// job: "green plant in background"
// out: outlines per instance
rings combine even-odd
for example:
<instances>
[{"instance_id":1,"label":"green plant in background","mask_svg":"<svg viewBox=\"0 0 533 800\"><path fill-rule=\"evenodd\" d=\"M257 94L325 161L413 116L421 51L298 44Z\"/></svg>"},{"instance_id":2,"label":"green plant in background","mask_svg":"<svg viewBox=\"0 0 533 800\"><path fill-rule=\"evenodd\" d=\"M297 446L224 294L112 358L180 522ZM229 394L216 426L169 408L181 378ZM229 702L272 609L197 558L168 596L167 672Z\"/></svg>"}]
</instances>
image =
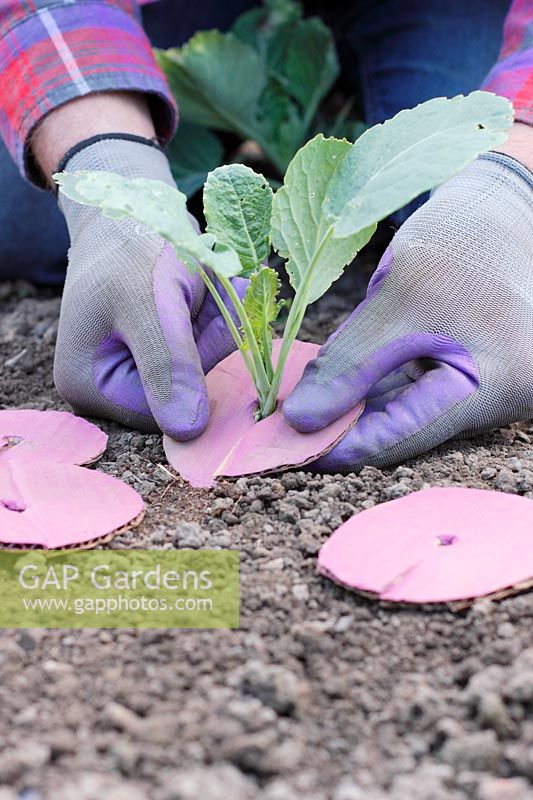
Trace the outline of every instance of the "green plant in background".
<instances>
[{"instance_id":1,"label":"green plant in background","mask_svg":"<svg viewBox=\"0 0 533 800\"><path fill-rule=\"evenodd\" d=\"M241 163L217 168L209 174L204 189L204 209L207 231L198 235L187 211L185 194L163 183L144 179L128 180L114 174L99 172L62 173L54 176L63 193L77 202L98 207L110 218L131 217L145 224L172 244L178 256L192 272L199 272L223 315L255 385L259 403L258 420L274 412L284 367L308 306L323 295L372 236L379 221L462 169L479 154L503 142L514 118L510 101L480 90L465 97L435 98L366 131L355 143L318 135L299 150L289 165L283 186L274 194L266 179ZM276 366L272 364L272 325L280 310L278 274L265 264L272 248L285 260L285 267L294 293ZM239 324L235 324L212 281L215 273L234 305ZM230 280L237 276L252 278L243 303L238 297Z\"/></svg>"},{"instance_id":2,"label":"green plant in background","mask_svg":"<svg viewBox=\"0 0 533 800\"><path fill-rule=\"evenodd\" d=\"M221 141L213 131L225 131L256 142L281 176L299 147L316 132L327 130L325 119L315 119L321 103L340 73L333 35L321 20L315 17L303 19L300 3L289 0L265 0L263 7L254 8L240 16L229 33L213 30L196 33L183 47L156 51L156 56L167 77L179 107L182 122L169 149L169 158L177 184L189 196L202 185L208 172L220 164L224 156ZM347 106L335 123L335 135L352 135L357 129L349 126Z\"/></svg>"}]
</instances>

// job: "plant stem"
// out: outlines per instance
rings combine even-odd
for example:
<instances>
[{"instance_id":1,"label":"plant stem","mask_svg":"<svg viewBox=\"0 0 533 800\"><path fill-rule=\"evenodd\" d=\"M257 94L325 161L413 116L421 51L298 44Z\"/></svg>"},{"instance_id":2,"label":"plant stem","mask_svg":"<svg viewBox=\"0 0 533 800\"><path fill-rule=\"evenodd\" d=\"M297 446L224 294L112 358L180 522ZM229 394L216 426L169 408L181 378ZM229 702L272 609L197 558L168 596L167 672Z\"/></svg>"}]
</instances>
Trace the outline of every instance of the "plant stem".
<instances>
[{"instance_id":1,"label":"plant stem","mask_svg":"<svg viewBox=\"0 0 533 800\"><path fill-rule=\"evenodd\" d=\"M297 335L303 319L307 304L303 302L296 302L302 293L298 292L291 308L284 332L280 351L277 364L266 401L261 405L260 414L261 419L265 418L272 414L275 410L284 367L292 345Z\"/></svg>"},{"instance_id":2,"label":"plant stem","mask_svg":"<svg viewBox=\"0 0 533 800\"><path fill-rule=\"evenodd\" d=\"M268 377L254 333L243 305L230 280L226 276L219 275L218 277L223 287L230 298L234 306L249 343L250 351L255 370L255 378L253 372L254 382L258 393L261 406L265 403L270 391L270 381Z\"/></svg>"},{"instance_id":3,"label":"plant stem","mask_svg":"<svg viewBox=\"0 0 533 800\"><path fill-rule=\"evenodd\" d=\"M216 287L207 274L204 269L200 268L199 270L201 277L212 296L218 308L227 324L237 347L240 351L248 370L253 378L255 385L256 381L255 368L250 360L248 355L243 348L243 341L241 336Z\"/></svg>"},{"instance_id":4,"label":"plant stem","mask_svg":"<svg viewBox=\"0 0 533 800\"><path fill-rule=\"evenodd\" d=\"M296 293L291 306L284 332L277 364L266 401L260 408L260 418L262 419L273 413L276 407L277 399L285 365L293 343L299 331L308 303L309 289L318 263L324 249L333 235L333 224L326 231L315 251L304 279Z\"/></svg>"}]
</instances>

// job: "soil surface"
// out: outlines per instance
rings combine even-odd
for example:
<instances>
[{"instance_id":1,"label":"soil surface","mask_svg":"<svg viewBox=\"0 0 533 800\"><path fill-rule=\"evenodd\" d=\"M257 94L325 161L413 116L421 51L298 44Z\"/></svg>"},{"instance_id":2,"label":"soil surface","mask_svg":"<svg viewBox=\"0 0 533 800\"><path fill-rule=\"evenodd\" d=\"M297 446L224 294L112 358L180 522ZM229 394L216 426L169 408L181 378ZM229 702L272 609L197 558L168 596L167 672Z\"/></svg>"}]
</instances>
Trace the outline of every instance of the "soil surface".
<instances>
[{"instance_id":1,"label":"soil surface","mask_svg":"<svg viewBox=\"0 0 533 800\"><path fill-rule=\"evenodd\" d=\"M455 442L394 470L365 469L357 476L317 476L300 472L223 484L213 492L190 489L159 466L165 463L160 437L140 434L103 422L111 442L98 467L133 485L145 498L148 512L141 526L116 538L111 546L158 548L237 548L241 551L242 627L236 631L41 631L0 631L0 800L338 800L525 800L533 797L533 657L532 594L495 601L481 600L462 612L391 608L361 598L316 575L316 555L321 544L341 522L362 509L431 485L480 487L533 496L533 426L522 424L474 440ZM52 361L60 300L57 292L16 283L0 285L0 407L66 408L52 386ZM321 341L347 316L365 283L348 275L337 292L315 307L302 337Z\"/></svg>"}]
</instances>

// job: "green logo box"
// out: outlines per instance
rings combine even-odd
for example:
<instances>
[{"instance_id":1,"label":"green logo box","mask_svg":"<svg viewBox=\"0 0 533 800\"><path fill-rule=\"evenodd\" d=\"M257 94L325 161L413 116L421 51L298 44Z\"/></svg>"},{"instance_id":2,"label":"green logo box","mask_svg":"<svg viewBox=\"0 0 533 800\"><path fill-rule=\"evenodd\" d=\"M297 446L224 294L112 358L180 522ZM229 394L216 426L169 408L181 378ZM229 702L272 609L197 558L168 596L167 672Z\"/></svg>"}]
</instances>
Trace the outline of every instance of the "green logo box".
<instances>
[{"instance_id":1,"label":"green logo box","mask_svg":"<svg viewBox=\"0 0 533 800\"><path fill-rule=\"evenodd\" d=\"M72 552L48 550L35 550L20 552L0 550L0 628L239 628L240 591L239 552L235 550L95 550Z\"/></svg>"}]
</instances>

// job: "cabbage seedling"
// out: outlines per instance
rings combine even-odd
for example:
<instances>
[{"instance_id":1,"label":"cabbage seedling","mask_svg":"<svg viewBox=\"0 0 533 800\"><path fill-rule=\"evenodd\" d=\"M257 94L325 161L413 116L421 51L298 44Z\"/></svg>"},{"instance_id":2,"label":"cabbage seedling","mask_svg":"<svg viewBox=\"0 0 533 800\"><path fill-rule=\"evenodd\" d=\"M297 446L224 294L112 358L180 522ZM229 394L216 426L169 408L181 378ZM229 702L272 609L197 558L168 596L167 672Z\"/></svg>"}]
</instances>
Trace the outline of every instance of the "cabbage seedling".
<instances>
[{"instance_id":1,"label":"cabbage seedling","mask_svg":"<svg viewBox=\"0 0 533 800\"><path fill-rule=\"evenodd\" d=\"M308 306L323 295L372 236L379 221L464 168L474 157L504 142L514 116L510 101L487 92L476 91L466 97L432 99L367 130L355 143L319 135L302 147L289 164L283 185L274 195L266 179L246 166L237 164L217 168L209 174L203 191L207 231L199 235L187 211L185 194L161 182L143 179L128 180L114 174L102 172L61 173L54 176L63 193L77 202L98 207L110 218L133 217L167 240L190 271L199 273L223 315L255 385L258 401L257 420L270 416L275 409L284 367ZM272 248L285 260L285 267L294 292L275 368L272 362L272 325L280 311L278 275L265 264ZM235 324L214 284L213 275L217 276L233 304L240 324ZM250 277L250 285L242 303L232 285L232 277Z\"/></svg>"}]
</instances>

